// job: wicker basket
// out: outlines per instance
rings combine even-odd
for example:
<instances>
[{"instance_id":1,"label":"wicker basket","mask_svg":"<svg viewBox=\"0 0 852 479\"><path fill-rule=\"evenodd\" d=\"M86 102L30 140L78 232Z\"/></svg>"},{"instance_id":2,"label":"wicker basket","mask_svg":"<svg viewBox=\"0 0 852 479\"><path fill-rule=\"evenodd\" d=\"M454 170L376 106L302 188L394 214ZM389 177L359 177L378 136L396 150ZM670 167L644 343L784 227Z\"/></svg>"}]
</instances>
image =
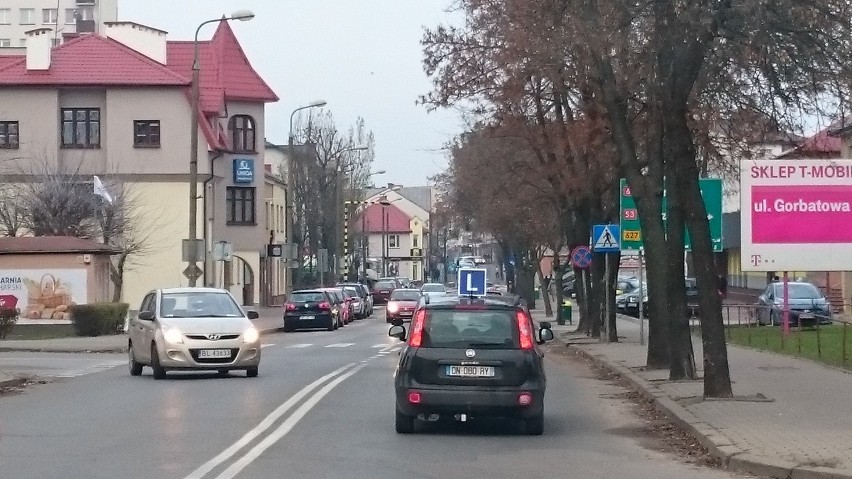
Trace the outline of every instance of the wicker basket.
<instances>
[{"instance_id":1,"label":"wicker basket","mask_svg":"<svg viewBox=\"0 0 852 479\"><path fill-rule=\"evenodd\" d=\"M53 309L61 305L68 304L71 300L70 295L66 293L56 293L56 280L54 276L46 273L41 279L42 296L36 300L47 308Z\"/></svg>"}]
</instances>

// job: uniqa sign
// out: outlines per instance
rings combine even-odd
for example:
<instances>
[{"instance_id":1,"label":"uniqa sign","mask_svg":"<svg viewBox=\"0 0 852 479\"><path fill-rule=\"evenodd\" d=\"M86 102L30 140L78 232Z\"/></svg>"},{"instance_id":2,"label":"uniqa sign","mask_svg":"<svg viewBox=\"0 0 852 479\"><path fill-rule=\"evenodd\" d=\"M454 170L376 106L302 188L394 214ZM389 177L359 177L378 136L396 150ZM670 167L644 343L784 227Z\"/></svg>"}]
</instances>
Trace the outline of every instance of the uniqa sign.
<instances>
[{"instance_id":1,"label":"uniqa sign","mask_svg":"<svg viewBox=\"0 0 852 479\"><path fill-rule=\"evenodd\" d=\"M741 163L741 262L743 271L846 271L852 269L852 160L804 160L787 159L747 161Z\"/></svg>"}]
</instances>

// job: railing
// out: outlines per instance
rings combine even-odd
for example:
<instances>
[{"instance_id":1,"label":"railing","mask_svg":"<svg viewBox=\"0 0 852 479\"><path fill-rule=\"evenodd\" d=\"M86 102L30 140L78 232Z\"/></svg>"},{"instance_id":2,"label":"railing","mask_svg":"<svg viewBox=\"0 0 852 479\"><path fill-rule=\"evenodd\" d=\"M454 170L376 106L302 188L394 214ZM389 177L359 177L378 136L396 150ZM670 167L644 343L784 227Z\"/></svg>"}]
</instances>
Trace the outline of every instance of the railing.
<instances>
[{"instance_id":1,"label":"railing","mask_svg":"<svg viewBox=\"0 0 852 479\"><path fill-rule=\"evenodd\" d=\"M838 313L830 316L807 312L805 318L801 317L799 311L790 311L788 328L773 323L783 321L784 312L772 307L742 304L723 304L722 314L727 342L775 352L812 359L832 365L852 369L852 319L848 316ZM695 328L699 326L699 319L691 318L690 324Z\"/></svg>"}]
</instances>

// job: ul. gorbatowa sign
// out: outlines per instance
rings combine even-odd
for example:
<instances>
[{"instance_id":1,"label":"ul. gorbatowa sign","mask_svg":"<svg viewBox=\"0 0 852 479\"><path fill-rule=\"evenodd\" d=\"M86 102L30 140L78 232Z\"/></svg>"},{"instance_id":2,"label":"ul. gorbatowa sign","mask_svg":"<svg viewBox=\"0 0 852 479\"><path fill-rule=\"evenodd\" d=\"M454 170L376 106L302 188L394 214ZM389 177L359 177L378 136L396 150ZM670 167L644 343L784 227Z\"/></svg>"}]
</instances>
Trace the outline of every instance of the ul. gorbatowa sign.
<instances>
[{"instance_id":1,"label":"ul. gorbatowa sign","mask_svg":"<svg viewBox=\"0 0 852 479\"><path fill-rule=\"evenodd\" d=\"M852 160L784 160L741 161L741 262L743 271L852 271Z\"/></svg>"},{"instance_id":2,"label":"ul. gorbatowa sign","mask_svg":"<svg viewBox=\"0 0 852 479\"><path fill-rule=\"evenodd\" d=\"M0 302L4 303L1 307L14 307L20 310L19 322L23 323L29 320L70 320L68 309L72 304L85 303L87 296L87 273L85 269L54 269L52 270L0 270Z\"/></svg>"}]
</instances>

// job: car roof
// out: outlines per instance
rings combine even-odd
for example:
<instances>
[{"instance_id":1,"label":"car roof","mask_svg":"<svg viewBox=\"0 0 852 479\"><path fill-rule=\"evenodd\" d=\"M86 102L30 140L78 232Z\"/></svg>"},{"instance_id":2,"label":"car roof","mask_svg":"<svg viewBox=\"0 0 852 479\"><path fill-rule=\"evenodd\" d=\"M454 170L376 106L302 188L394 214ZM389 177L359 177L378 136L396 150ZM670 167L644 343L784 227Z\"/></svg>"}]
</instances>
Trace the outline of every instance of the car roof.
<instances>
[{"instance_id":1,"label":"car roof","mask_svg":"<svg viewBox=\"0 0 852 479\"><path fill-rule=\"evenodd\" d=\"M321 289L304 289L302 290L296 290L292 291L292 294L299 293L316 293L323 292L323 290Z\"/></svg>"},{"instance_id":2,"label":"car roof","mask_svg":"<svg viewBox=\"0 0 852 479\"><path fill-rule=\"evenodd\" d=\"M228 293L228 291L219 288L199 287L179 287L177 288L162 288L158 290L163 294L186 293L197 292L222 293Z\"/></svg>"},{"instance_id":3,"label":"car roof","mask_svg":"<svg viewBox=\"0 0 852 479\"><path fill-rule=\"evenodd\" d=\"M420 293L420 289L418 288L398 288L393 291L395 292L411 292Z\"/></svg>"}]
</instances>

